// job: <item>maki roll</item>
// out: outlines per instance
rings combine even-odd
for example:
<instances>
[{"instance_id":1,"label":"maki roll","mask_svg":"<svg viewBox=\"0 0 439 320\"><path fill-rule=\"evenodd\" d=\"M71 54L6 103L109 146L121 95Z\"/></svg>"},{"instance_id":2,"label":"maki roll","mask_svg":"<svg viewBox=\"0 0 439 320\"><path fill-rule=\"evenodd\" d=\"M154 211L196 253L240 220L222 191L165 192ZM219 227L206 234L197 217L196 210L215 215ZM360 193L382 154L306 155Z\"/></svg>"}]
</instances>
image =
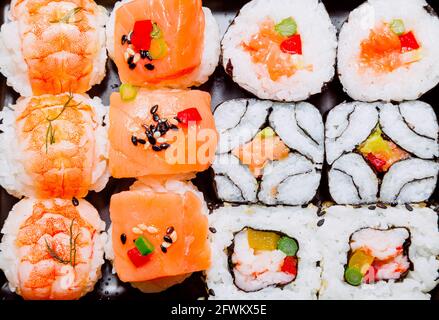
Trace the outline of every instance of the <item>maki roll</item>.
<instances>
[{"instance_id":1,"label":"maki roll","mask_svg":"<svg viewBox=\"0 0 439 320\"><path fill-rule=\"evenodd\" d=\"M12 0L10 8L9 19L1 28L0 37L0 71L7 79L7 84L13 87L20 95L25 96L48 94L58 94L66 92L79 93L85 93L94 85L100 83L104 77L106 72L105 24L108 18L106 10L91 0L87 1L66 0L62 1L42 0Z\"/></svg>"},{"instance_id":2,"label":"maki roll","mask_svg":"<svg viewBox=\"0 0 439 320\"><path fill-rule=\"evenodd\" d=\"M242 87L262 99L268 99L280 101L298 101L307 99L310 95L320 93L324 85L333 78L337 44L336 31L322 2L315 0L252 0L244 6L230 26L222 41L223 65L227 73Z\"/></svg>"},{"instance_id":3,"label":"maki roll","mask_svg":"<svg viewBox=\"0 0 439 320\"><path fill-rule=\"evenodd\" d=\"M203 84L217 67L220 53L220 37L219 28L210 10L202 6L202 0L124 0L116 3L107 28L107 46L109 54L117 66L120 78L123 83L146 87L161 87L186 88Z\"/></svg>"},{"instance_id":4,"label":"maki roll","mask_svg":"<svg viewBox=\"0 0 439 320\"><path fill-rule=\"evenodd\" d=\"M0 184L11 194L17 197L24 196L42 198L50 198L54 197L68 199L74 197L82 198L86 196L89 190L100 191L105 187L110 175L108 169L107 131L105 125L107 111L98 97L92 99L85 95L73 94L62 94L58 95L45 95L19 99L15 105L5 107L0 114L3 120L0 126L0 165L3 169L0 173Z\"/></svg>"},{"instance_id":5,"label":"maki roll","mask_svg":"<svg viewBox=\"0 0 439 320\"><path fill-rule=\"evenodd\" d=\"M118 93L112 93L110 100L110 115L109 138L110 143L109 164L112 176L118 178L126 178L147 176L176 175L185 176L208 169L214 157L218 138L210 105L211 98L208 93L195 90L172 90L164 89L151 91L144 89L138 90L131 86L123 85Z\"/></svg>"},{"instance_id":6,"label":"maki roll","mask_svg":"<svg viewBox=\"0 0 439 320\"><path fill-rule=\"evenodd\" d=\"M429 199L436 186L439 169L437 159L439 154L438 135L439 130L436 116L431 106L418 100L395 105L391 104L354 102L341 104L332 109L328 115L326 125L326 159L330 166L328 177L329 181L329 190L333 200L339 204L359 204L380 201L387 203L400 203L421 202Z\"/></svg>"},{"instance_id":7,"label":"maki roll","mask_svg":"<svg viewBox=\"0 0 439 320\"><path fill-rule=\"evenodd\" d=\"M436 41L439 37L439 20L433 9L423 0L369 0L350 13L348 21L342 27L339 37L338 60L338 72L345 91L355 100L368 101L392 101L415 100L438 84L439 80L439 47Z\"/></svg>"},{"instance_id":8,"label":"maki roll","mask_svg":"<svg viewBox=\"0 0 439 320\"><path fill-rule=\"evenodd\" d=\"M439 254L439 233L437 228L438 218L436 213L429 208L407 207L389 207L365 208L358 208L335 206L329 208L325 217L325 223L318 229L318 234L322 248L322 273L323 285L318 295L322 299L430 299L429 292L434 289L439 281L439 262L437 258Z\"/></svg>"},{"instance_id":9,"label":"maki roll","mask_svg":"<svg viewBox=\"0 0 439 320\"><path fill-rule=\"evenodd\" d=\"M105 224L100 218L96 209L83 199L74 203L70 200L53 199L49 200L23 199L15 205L6 220L1 232L3 236L0 245L0 267L4 272L8 282L10 290L17 293L27 300L69 300L78 299L93 290L94 286L101 276L101 267L104 263L104 247L106 239Z\"/></svg>"},{"instance_id":10,"label":"maki roll","mask_svg":"<svg viewBox=\"0 0 439 320\"><path fill-rule=\"evenodd\" d=\"M286 104L252 99L239 99L226 102L217 107L214 114L216 124L220 135L218 151L212 167L215 173L215 182L218 196L222 201L240 203L253 203L260 202L270 205L282 204L289 205L301 205L310 202L315 196L320 181L324 150L324 132L322 118L318 110L309 103Z\"/></svg>"},{"instance_id":11,"label":"maki roll","mask_svg":"<svg viewBox=\"0 0 439 320\"><path fill-rule=\"evenodd\" d=\"M316 207L302 208L288 208L282 207L270 208L258 206L242 206L234 207L226 206L217 210L209 216L210 232L213 265L206 273L206 279L211 299L241 300L246 299L315 299L320 283L320 275L321 271L317 264L320 259L320 254L315 239L316 223L313 217L316 213Z\"/></svg>"},{"instance_id":12,"label":"maki roll","mask_svg":"<svg viewBox=\"0 0 439 320\"><path fill-rule=\"evenodd\" d=\"M130 283L135 287L145 293L157 292L165 290L171 286L182 282L194 272L205 270L210 266L210 250L207 239L208 227L207 215L208 211L202 196L192 184L174 180L160 179L144 179L135 183L130 190L112 196L110 205L111 231L111 238L107 246L106 257L113 262L114 270L121 281Z\"/></svg>"}]
</instances>

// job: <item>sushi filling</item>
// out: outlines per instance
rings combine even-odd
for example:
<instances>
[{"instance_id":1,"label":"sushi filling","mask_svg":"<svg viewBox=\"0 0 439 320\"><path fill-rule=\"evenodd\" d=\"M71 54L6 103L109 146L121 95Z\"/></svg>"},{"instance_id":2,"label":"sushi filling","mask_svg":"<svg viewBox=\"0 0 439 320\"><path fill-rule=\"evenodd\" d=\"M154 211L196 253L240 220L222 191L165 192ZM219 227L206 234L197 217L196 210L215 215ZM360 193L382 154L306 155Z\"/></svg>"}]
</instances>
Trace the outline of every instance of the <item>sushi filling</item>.
<instances>
[{"instance_id":1,"label":"sushi filling","mask_svg":"<svg viewBox=\"0 0 439 320\"><path fill-rule=\"evenodd\" d=\"M364 283L369 284L375 283L381 281L402 281L407 274L412 265L408 255L408 251L410 244L410 232L405 228L400 227L386 230L380 230L368 228L362 229L351 235L350 242L350 250L348 256L348 262L345 270L344 277L346 282L353 286L358 286Z\"/></svg>"},{"instance_id":2,"label":"sushi filling","mask_svg":"<svg viewBox=\"0 0 439 320\"><path fill-rule=\"evenodd\" d=\"M294 75L298 70L312 68L312 66L307 66L304 64L302 48L302 40L296 22L292 17L288 17L276 24L272 19L268 19L261 23L259 32L251 37L250 41L241 43L243 47L250 55L253 63L265 65L271 80L276 81L285 76L290 77Z\"/></svg>"},{"instance_id":3,"label":"sushi filling","mask_svg":"<svg viewBox=\"0 0 439 320\"><path fill-rule=\"evenodd\" d=\"M367 161L371 165L375 171L379 173L383 173L387 172L392 165L397 162L408 158L409 154L400 148L386 137L384 135L380 127L381 126L377 126L365 142L362 143L358 148L358 150Z\"/></svg>"},{"instance_id":4,"label":"sushi filling","mask_svg":"<svg viewBox=\"0 0 439 320\"><path fill-rule=\"evenodd\" d=\"M235 285L240 289L246 292L251 292L260 290L269 286L284 286L296 279L298 262L297 253L299 248L296 240L279 232L269 231L260 231L249 228L245 228L235 235L233 244L229 249L229 265L233 275Z\"/></svg>"},{"instance_id":5,"label":"sushi filling","mask_svg":"<svg viewBox=\"0 0 439 320\"><path fill-rule=\"evenodd\" d=\"M241 163L248 166L254 177L259 178L263 175L263 170L266 164L270 161L275 161L284 159L289 156L290 150L270 126L260 131L253 139L253 140L242 146L235 148L231 153L241 160Z\"/></svg>"},{"instance_id":6,"label":"sushi filling","mask_svg":"<svg viewBox=\"0 0 439 320\"><path fill-rule=\"evenodd\" d=\"M384 23L371 31L368 38L362 41L360 52L360 65L374 70L378 73L386 73L391 72L399 68L421 60L421 48L413 31L407 30L402 19L395 19L388 23Z\"/></svg>"}]
</instances>

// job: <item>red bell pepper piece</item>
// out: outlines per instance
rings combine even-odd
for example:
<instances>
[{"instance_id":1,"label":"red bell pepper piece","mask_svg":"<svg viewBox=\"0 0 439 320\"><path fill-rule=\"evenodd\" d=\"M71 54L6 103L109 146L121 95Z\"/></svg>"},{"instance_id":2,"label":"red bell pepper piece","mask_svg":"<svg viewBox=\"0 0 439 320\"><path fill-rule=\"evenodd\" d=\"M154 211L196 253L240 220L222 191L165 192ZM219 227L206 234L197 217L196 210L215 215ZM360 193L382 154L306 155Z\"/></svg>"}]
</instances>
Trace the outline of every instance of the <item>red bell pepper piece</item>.
<instances>
[{"instance_id":1,"label":"red bell pepper piece","mask_svg":"<svg viewBox=\"0 0 439 320\"><path fill-rule=\"evenodd\" d=\"M195 108L189 108L178 112L177 117L178 121L182 124L187 126L190 122L198 122L202 120L202 118L197 109Z\"/></svg>"},{"instance_id":2,"label":"red bell pepper piece","mask_svg":"<svg viewBox=\"0 0 439 320\"><path fill-rule=\"evenodd\" d=\"M133 32L131 36L131 42L135 48L135 49L139 51L142 50L149 50L149 49L151 45L151 33L153 29L153 25L151 20L144 20L142 21L137 21L135 22Z\"/></svg>"},{"instance_id":3,"label":"red bell pepper piece","mask_svg":"<svg viewBox=\"0 0 439 320\"><path fill-rule=\"evenodd\" d=\"M371 283L375 283L377 279L376 278L377 269L373 266L370 266L364 277L364 279L365 283L369 284Z\"/></svg>"},{"instance_id":4,"label":"red bell pepper piece","mask_svg":"<svg viewBox=\"0 0 439 320\"><path fill-rule=\"evenodd\" d=\"M401 45L401 50L402 52L406 52L419 49L420 47L412 31L409 32L404 34L400 36L399 37Z\"/></svg>"},{"instance_id":5,"label":"red bell pepper piece","mask_svg":"<svg viewBox=\"0 0 439 320\"><path fill-rule=\"evenodd\" d=\"M382 172L384 171L383 167L386 165L386 161L375 156L374 154L370 153L367 156L368 161L369 161L378 172Z\"/></svg>"},{"instance_id":6,"label":"red bell pepper piece","mask_svg":"<svg viewBox=\"0 0 439 320\"><path fill-rule=\"evenodd\" d=\"M282 42L280 46L281 50L285 53L293 54L297 54L301 55L302 53L302 43L300 34L295 34Z\"/></svg>"},{"instance_id":7,"label":"red bell pepper piece","mask_svg":"<svg viewBox=\"0 0 439 320\"><path fill-rule=\"evenodd\" d=\"M295 257L291 256L287 256L284 260L283 264L281 268L281 271L295 276L297 273L297 260Z\"/></svg>"},{"instance_id":8,"label":"red bell pepper piece","mask_svg":"<svg viewBox=\"0 0 439 320\"><path fill-rule=\"evenodd\" d=\"M144 265L148 262L150 258L150 254L143 256L137 248L138 247L131 248L133 249L128 250L127 254L132 263L138 268Z\"/></svg>"}]
</instances>

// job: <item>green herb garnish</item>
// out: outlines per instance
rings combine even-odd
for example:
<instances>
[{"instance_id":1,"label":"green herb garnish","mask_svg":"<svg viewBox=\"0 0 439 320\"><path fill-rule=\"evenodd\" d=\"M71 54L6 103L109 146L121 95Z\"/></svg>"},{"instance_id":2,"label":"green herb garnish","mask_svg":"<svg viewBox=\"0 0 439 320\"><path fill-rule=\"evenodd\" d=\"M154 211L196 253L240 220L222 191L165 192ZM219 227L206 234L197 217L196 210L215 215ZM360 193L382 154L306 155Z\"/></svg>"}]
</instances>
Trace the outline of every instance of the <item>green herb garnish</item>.
<instances>
[{"instance_id":1,"label":"green herb garnish","mask_svg":"<svg viewBox=\"0 0 439 320\"><path fill-rule=\"evenodd\" d=\"M83 8L81 7L77 7L73 9L72 9L65 14L62 18L50 21L50 23L63 23L67 24L70 23L71 18L73 17L83 10ZM77 23L81 21L82 20L77 20L79 21L75 21L72 23Z\"/></svg>"},{"instance_id":2,"label":"green herb garnish","mask_svg":"<svg viewBox=\"0 0 439 320\"><path fill-rule=\"evenodd\" d=\"M63 264L69 264L73 267L75 267L76 263L76 246L77 240L80 234L79 232L76 236L73 236L73 227L75 219L72 219L69 230L70 234L69 237L71 238L69 239L70 245L70 256L69 260L65 260L58 255L52 248L47 241L47 239L45 239L46 247L49 254L53 259Z\"/></svg>"},{"instance_id":3,"label":"green herb garnish","mask_svg":"<svg viewBox=\"0 0 439 320\"><path fill-rule=\"evenodd\" d=\"M46 155L48 152L48 148L49 144L51 145L55 143L55 130L53 126L52 122L58 120L64 112L68 107L74 107L72 108L78 107L81 103L81 102L75 105L70 106L69 103L73 100L73 96L70 92L67 102L63 105L62 109L58 115L53 118L46 117L46 121L50 122L49 123L46 133L45 143L46 151Z\"/></svg>"},{"instance_id":4,"label":"green herb garnish","mask_svg":"<svg viewBox=\"0 0 439 320\"><path fill-rule=\"evenodd\" d=\"M157 39L162 37L162 33L160 28L158 27L157 23L153 23L153 28L150 35L152 39Z\"/></svg>"},{"instance_id":5,"label":"green herb garnish","mask_svg":"<svg viewBox=\"0 0 439 320\"><path fill-rule=\"evenodd\" d=\"M295 20L291 17L287 18L282 20L282 21L275 25L275 31L280 34L280 35L289 37L297 33L297 24Z\"/></svg>"}]
</instances>

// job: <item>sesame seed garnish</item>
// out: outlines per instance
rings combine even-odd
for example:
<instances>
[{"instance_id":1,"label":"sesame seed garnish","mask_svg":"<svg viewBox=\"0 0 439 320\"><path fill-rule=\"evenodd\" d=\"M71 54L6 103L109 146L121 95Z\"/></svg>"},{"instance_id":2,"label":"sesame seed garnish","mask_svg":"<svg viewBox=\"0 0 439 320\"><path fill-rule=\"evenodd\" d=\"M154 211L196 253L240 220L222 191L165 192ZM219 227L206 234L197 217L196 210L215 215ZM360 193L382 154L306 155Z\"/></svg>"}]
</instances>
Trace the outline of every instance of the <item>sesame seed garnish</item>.
<instances>
[{"instance_id":1,"label":"sesame seed garnish","mask_svg":"<svg viewBox=\"0 0 439 320\"><path fill-rule=\"evenodd\" d=\"M129 49L128 47L126 51L128 52L128 55L129 53L132 57L133 56L136 54L134 50L133 49L129 47Z\"/></svg>"},{"instance_id":2,"label":"sesame seed garnish","mask_svg":"<svg viewBox=\"0 0 439 320\"><path fill-rule=\"evenodd\" d=\"M214 296L215 296L215 293L213 289L209 289L208 291L209 295Z\"/></svg>"},{"instance_id":3,"label":"sesame seed garnish","mask_svg":"<svg viewBox=\"0 0 439 320\"><path fill-rule=\"evenodd\" d=\"M146 231L151 234L155 234L159 231L158 230L156 227L152 226L147 226L147 227Z\"/></svg>"},{"instance_id":4,"label":"sesame seed garnish","mask_svg":"<svg viewBox=\"0 0 439 320\"><path fill-rule=\"evenodd\" d=\"M155 68L153 64L149 63L147 64L145 64L145 68L150 71L154 70Z\"/></svg>"},{"instance_id":5,"label":"sesame seed garnish","mask_svg":"<svg viewBox=\"0 0 439 320\"><path fill-rule=\"evenodd\" d=\"M168 243L173 243L173 241L171 237L167 235L166 234L163 238L164 241Z\"/></svg>"},{"instance_id":6,"label":"sesame seed garnish","mask_svg":"<svg viewBox=\"0 0 439 320\"><path fill-rule=\"evenodd\" d=\"M151 114L155 114L158 110L158 105L154 105L151 109L150 112Z\"/></svg>"},{"instance_id":7,"label":"sesame seed garnish","mask_svg":"<svg viewBox=\"0 0 439 320\"><path fill-rule=\"evenodd\" d=\"M175 230L173 226L171 226L167 228L166 233L169 234L170 234Z\"/></svg>"},{"instance_id":8,"label":"sesame seed garnish","mask_svg":"<svg viewBox=\"0 0 439 320\"><path fill-rule=\"evenodd\" d=\"M140 144L145 145L146 144L146 140L142 139L137 139L137 142Z\"/></svg>"},{"instance_id":9,"label":"sesame seed garnish","mask_svg":"<svg viewBox=\"0 0 439 320\"><path fill-rule=\"evenodd\" d=\"M161 133L157 131L155 131L153 135L155 138L159 138L161 135Z\"/></svg>"},{"instance_id":10,"label":"sesame seed garnish","mask_svg":"<svg viewBox=\"0 0 439 320\"><path fill-rule=\"evenodd\" d=\"M325 220L326 219L322 219L318 221L317 226L320 227L324 224Z\"/></svg>"},{"instance_id":11,"label":"sesame seed garnish","mask_svg":"<svg viewBox=\"0 0 439 320\"><path fill-rule=\"evenodd\" d=\"M157 122L158 122L159 118L160 117L156 114L153 115L153 120Z\"/></svg>"},{"instance_id":12,"label":"sesame seed garnish","mask_svg":"<svg viewBox=\"0 0 439 320\"><path fill-rule=\"evenodd\" d=\"M162 245L160 247L162 252L165 253L167 253L167 248Z\"/></svg>"},{"instance_id":13,"label":"sesame seed garnish","mask_svg":"<svg viewBox=\"0 0 439 320\"><path fill-rule=\"evenodd\" d=\"M129 68L132 70L136 68L136 64L132 63L130 65L129 63Z\"/></svg>"},{"instance_id":14,"label":"sesame seed garnish","mask_svg":"<svg viewBox=\"0 0 439 320\"><path fill-rule=\"evenodd\" d=\"M120 236L121 243L124 244L125 244L127 239L126 234L122 233Z\"/></svg>"},{"instance_id":15,"label":"sesame seed garnish","mask_svg":"<svg viewBox=\"0 0 439 320\"><path fill-rule=\"evenodd\" d=\"M169 148L170 146L170 144L166 143L164 143L160 145L160 149L163 150L165 150Z\"/></svg>"},{"instance_id":16,"label":"sesame seed garnish","mask_svg":"<svg viewBox=\"0 0 439 320\"><path fill-rule=\"evenodd\" d=\"M142 223L143 224L139 224L138 227L140 229L143 231L146 231L147 230L147 226L146 225Z\"/></svg>"},{"instance_id":17,"label":"sesame seed garnish","mask_svg":"<svg viewBox=\"0 0 439 320\"><path fill-rule=\"evenodd\" d=\"M144 148L145 150L149 148L151 145L149 142L146 142L144 146Z\"/></svg>"},{"instance_id":18,"label":"sesame seed garnish","mask_svg":"<svg viewBox=\"0 0 439 320\"><path fill-rule=\"evenodd\" d=\"M128 43L128 39L127 35L123 35L121 39L121 44L124 45L127 41Z\"/></svg>"},{"instance_id":19,"label":"sesame seed garnish","mask_svg":"<svg viewBox=\"0 0 439 320\"><path fill-rule=\"evenodd\" d=\"M127 60L131 57L130 56L128 52L125 52L124 55L125 61L129 61Z\"/></svg>"},{"instance_id":20,"label":"sesame seed garnish","mask_svg":"<svg viewBox=\"0 0 439 320\"><path fill-rule=\"evenodd\" d=\"M376 206L379 208L383 209L387 209L387 206L385 204L381 203L377 203Z\"/></svg>"},{"instance_id":21,"label":"sesame seed garnish","mask_svg":"<svg viewBox=\"0 0 439 320\"><path fill-rule=\"evenodd\" d=\"M153 145L152 148L154 151L158 152L162 150L160 147L161 146Z\"/></svg>"},{"instance_id":22,"label":"sesame seed garnish","mask_svg":"<svg viewBox=\"0 0 439 320\"><path fill-rule=\"evenodd\" d=\"M213 227L209 227L209 231L212 233L216 233L218 231Z\"/></svg>"},{"instance_id":23,"label":"sesame seed garnish","mask_svg":"<svg viewBox=\"0 0 439 320\"><path fill-rule=\"evenodd\" d=\"M132 144L135 146L137 146L138 142L137 138L134 136L132 136L131 139Z\"/></svg>"},{"instance_id":24,"label":"sesame seed garnish","mask_svg":"<svg viewBox=\"0 0 439 320\"><path fill-rule=\"evenodd\" d=\"M167 141L165 138L161 137L157 139L157 142L160 143L166 143Z\"/></svg>"},{"instance_id":25,"label":"sesame seed garnish","mask_svg":"<svg viewBox=\"0 0 439 320\"><path fill-rule=\"evenodd\" d=\"M137 53L134 55L133 62L135 63L139 62L141 58L139 53Z\"/></svg>"},{"instance_id":26,"label":"sesame seed garnish","mask_svg":"<svg viewBox=\"0 0 439 320\"><path fill-rule=\"evenodd\" d=\"M141 229L137 227L133 227L132 230L133 233L138 234L142 234L143 233Z\"/></svg>"},{"instance_id":27,"label":"sesame seed garnish","mask_svg":"<svg viewBox=\"0 0 439 320\"><path fill-rule=\"evenodd\" d=\"M409 212L413 211L413 207L411 205L407 204L405 204L405 208L409 211L411 211Z\"/></svg>"},{"instance_id":28,"label":"sesame seed garnish","mask_svg":"<svg viewBox=\"0 0 439 320\"><path fill-rule=\"evenodd\" d=\"M170 234L170 237L174 243L175 242L177 241L177 234L175 230Z\"/></svg>"},{"instance_id":29,"label":"sesame seed garnish","mask_svg":"<svg viewBox=\"0 0 439 320\"><path fill-rule=\"evenodd\" d=\"M79 201L75 196L74 198L73 196L72 201L73 206L75 206L75 207L79 205Z\"/></svg>"},{"instance_id":30,"label":"sesame seed garnish","mask_svg":"<svg viewBox=\"0 0 439 320\"><path fill-rule=\"evenodd\" d=\"M370 210L375 210L376 208L376 206L372 206L374 205L370 206L367 208Z\"/></svg>"},{"instance_id":31,"label":"sesame seed garnish","mask_svg":"<svg viewBox=\"0 0 439 320\"><path fill-rule=\"evenodd\" d=\"M176 126L177 124L178 126L178 121L176 119L172 118L168 121L171 123L171 124Z\"/></svg>"}]
</instances>

